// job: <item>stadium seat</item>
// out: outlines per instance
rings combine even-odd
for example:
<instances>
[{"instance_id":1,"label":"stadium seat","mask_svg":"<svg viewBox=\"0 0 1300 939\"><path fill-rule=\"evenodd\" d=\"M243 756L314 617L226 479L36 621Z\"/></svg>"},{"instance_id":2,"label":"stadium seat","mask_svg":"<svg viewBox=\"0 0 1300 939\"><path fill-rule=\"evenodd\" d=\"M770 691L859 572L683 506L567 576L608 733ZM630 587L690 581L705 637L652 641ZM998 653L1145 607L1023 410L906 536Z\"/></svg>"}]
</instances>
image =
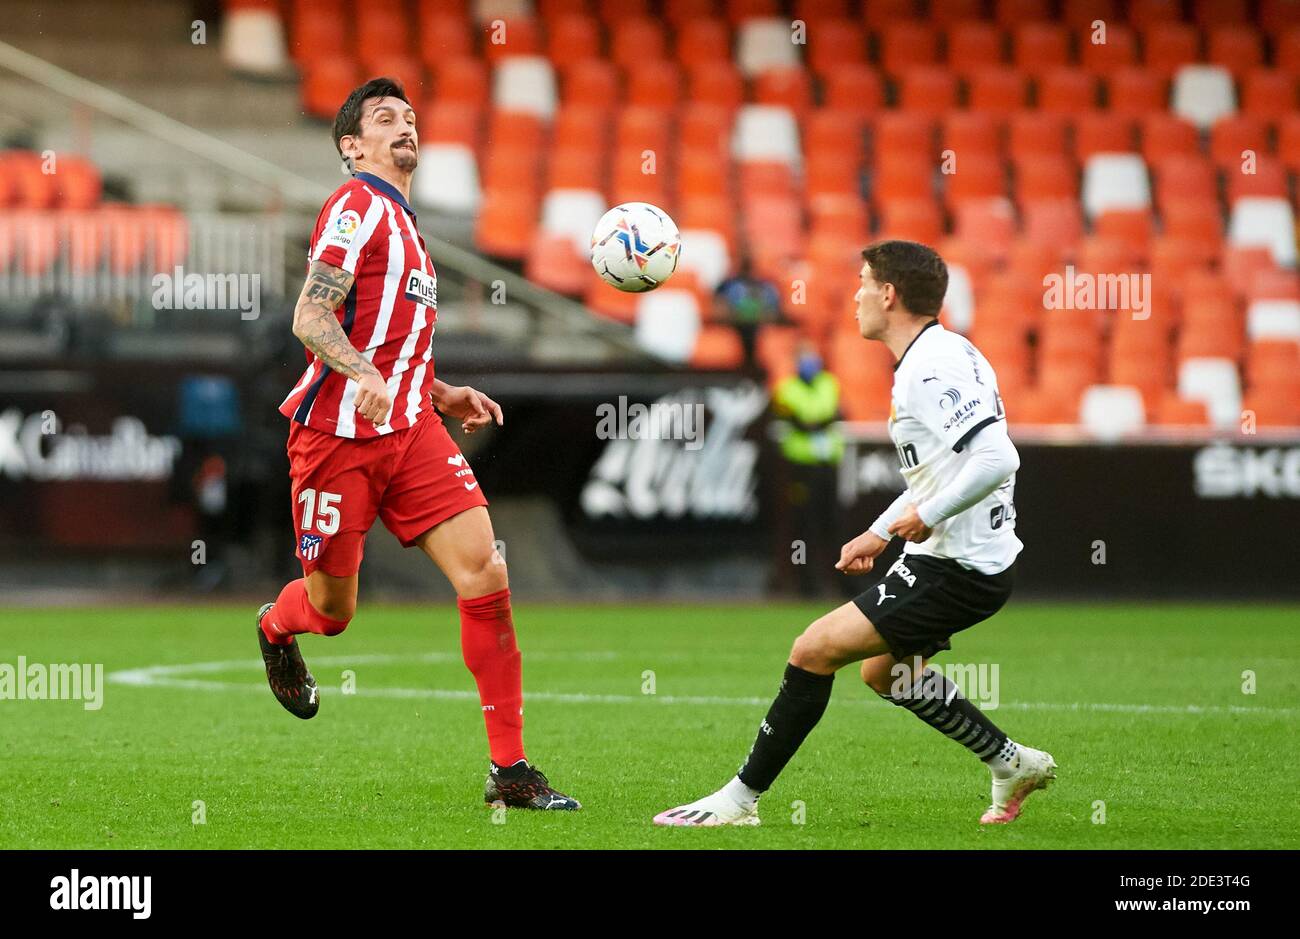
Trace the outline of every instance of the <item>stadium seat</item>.
<instances>
[{"instance_id":1,"label":"stadium seat","mask_svg":"<svg viewBox=\"0 0 1300 939\"><path fill-rule=\"evenodd\" d=\"M256 76L275 77L282 75L289 66L282 18L276 10L242 5L237 5L226 10L221 37L221 54L223 63L234 72Z\"/></svg>"},{"instance_id":2,"label":"stadium seat","mask_svg":"<svg viewBox=\"0 0 1300 939\"><path fill-rule=\"evenodd\" d=\"M1222 214L1216 204L1209 204L1199 199L1170 199L1161 205L1161 214L1165 234L1199 245L1212 256L1217 257L1224 235Z\"/></svg>"},{"instance_id":3,"label":"stadium seat","mask_svg":"<svg viewBox=\"0 0 1300 939\"><path fill-rule=\"evenodd\" d=\"M1244 197L1271 197L1287 199L1289 190L1286 171L1280 161L1268 156L1260 156L1253 163L1225 168L1224 173L1227 199L1230 204Z\"/></svg>"},{"instance_id":4,"label":"stadium seat","mask_svg":"<svg viewBox=\"0 0 1300 939\"><path fill-rule=\"evenodd\" d=\"M675 59L685 67L697 62L731 59L731 30L726 21L707 14L695 14L675 23L674 38Z\"/></svg>"},{"instance_id":5,"label":"stadium seat","mask_svg":"<svg viewBox=\"0 0 1300 939\"><path fill-rule=\"evenodd\" d=\"M303 66L303 76L300 86L300 93L303 109L311 116L332 121L340 105L354 88L361 83L361 72L353 59L324 57L318 59L314 58Z\"/></svg>"},{"instance_id":6,"label":"stadium seat","mask_svg":"<svg viewBox=\"0 0 1300 939\"><path fill-rule=\"evenodd\" d=\"M748 19L737 27L735 59L736 67L747 77L754 78L771 68L800 66L799 46L791 41L791 29L789 21L775 18Z\"/></svg>"},{"instance_id":7,"label":"stadium seat","mask_svg":"<svg viewBox=\"0 0 1300 939\"><path fill-rule=\"evenodd\" d=\"M1222 118L1236 112L1236 97L1231 74L1223 67L1211 65L1187 65L1179 68L1174 75L1171 99L1171 111L1205 130Z\"/></svg>"},{"instance_id":8,"label":"stadium seat","mask_svg":"<svg viewBox=\"0 0 1300 939\"><path fill-rule=\"evenodd\" d=\"M931 200L934 196L935 165L930 161L920 161L908 155L887 156L876 165L871 177L871 189L873 202L878 206L885 202L899 200Z\"/></svg>"},{"instance_id":9,"label":"stadium seat","mask_svg":"<svg viewBox=\"0 0 1300 939\"><path fill-rule=\"evenodd\" d=\"M1036 98L1038 108L1045 111L1060 113L1073 113L1089 111L1097 107L1099 83L1096 76L1078 68L1063 67L1046 70L1038 77Z\"/></svg>"},{"instance_id":10,"label":"stadium seat","mask_svg":"<svg viewBox=\"0 0 1300 939\"><path fill-rule=\"evenodd\" d=\"M683 82L682 70L677 63L669 60L648 60L626 71L626 78L624 104L631 106L646 107L662 111L671 111L676 108L680 99Z\"/></svg>"},{"instance_id":11,"label":"stadium seat","mask_svg":"<svg viewBox=\"0 0 1300 939\"><path fill-rule=\"evenodd\" d=\"M940 136L942 149L953 151L959 161L967 155L984 158L995 157L1000 158L1002 151L1002 123L992 115L970 111L955 111L943 117L940 123Z\"/></svg>"},{"instance_id":12,"label":"stadium seat","mask_svg":"<svg viewBox=\"0 0 1300 939\"><path fill-rule=\"evenodd\" d=\"M984 0L929 0L927 7L928 18L933 22L946 28L950 28L960 23L974 21L982 18L984 11Z\"/></svg>"},{"instance_id":13,"label":"stadium seat","mask_svg":"<svg viewBox=\"0 0 1300 939\"><path fill-rule=\"evenodd\" d=\"M780 13L778 0L725 0L725 8L727 17L730 22L738 26L747 20L758 18L771 18L776 16Z\"/></svg>"},{"instance_id":14,"label":"stadium seat","mask_svg":"<svg viewBox=\"0 0 1300 939\"><path fill-rule=\"evenodd\" d=\"M685 271L693 271L703 289L711 291L730 274L732 265L726 239L715 230L701 228L681 229L682 248L680 256L679 269Z\"/></svg>"},{"instance_id":15,"label":"stadium seat","mask_svg":"<svg viewBox=\"0 0 1300 939\"><path fill-rule=\"evenodd\" d=\"M977 19L956 21L946 30L946 60L949 67L962 72L992 66L998 66L1005 62L1003 33L998 27L989 22Z\"/></svg>"},{"instance_id":16,"label":"stadium seat","mask_svg":"<svg viewBox=\"0 0 1300 939\"><path fill-rule=\"evenodd\" d=\"M1210 357L1184 359L1179 365L1177 383L1178 394L1183 399L1200 402L1205 406L1212 424L1221 429L1228 429L1239 425L1241 409L1241 391L1238 370L1235 362L1231 359Z\"/></svg>"},{"instance_id":17,"label":"stadium seat","mask_svg":"<svg viewBox=\"0 0 1300 939\"><path fill-rule=\"evenodd\" d=\"M956 107L958 87L956 75L943 66L916 66L904 69L899 76L899 107L905 111L937 117Z\"/></svg>"},{"instance_id":18,"label":"stadium seat","mask_svg":"<svg viewBox=\"0 0 1300 939\"><path fill-rule=\"evenodd\" d=\"M1106 97L1110 111L1116 115L1128 117L1143 117L1155 113L1164 114L1168 106L1169 84L1167 79L1154 71L1139 67L1120 67L1112 71L1105 77Z\"/></svg>"},{"instance_id":19,"label":"stadium seat","mask_svg":"<svg viewBox=\"0 0 1300 939\"><path fill-rule=\"evenodd\" d=\"M753 83L754 99L757 104L785 107L793 113L797 119L802 120L812 107L812 91L809 73L801 66L788 66L768 69L759 74Z\"/></svg>"},{"instance_id":20,"label":"stadium seat","mask_svg":"<svg viewBox=\"0 0 1300 939\"><path fill-rule=\"evenodd\" d=\"M1274 65L1282 71L1293 76L1300 75L1300 27L1294 26L1285 30L1281 35L1275 36L1275 42Z\"/></svg>"},{"instance_id":21,"label":"stadium seat","mask_svg":"<svg viewBox=\"0 0 1300 939\"><path fill-rule=\"evenodd\" d=\"M1153 218L1149 210L1139 209L1107 209L1099 212L1093 220L1094 232L1098 238L1122 242L1126 247L1131 256L1140 262L1146 259L1154 228Z\"/></svg>"},{"instance_id":22,"label":"stadium seat","mask_svg":"<svg viewBox=\"0 0 1300 939\"><path fill-rule=\"evenodd\" d=\"M940 174L944 190L944 200L951 209L968 200L985 200L1006 195L1005 164L999 156L959 150L955 152L952 165L954 172Z\"/></svg>"},{"instance_id":23,"label":"stadium seat","mask_svg":"<svg viewBox=\"0 0 1300 939\"><path fill-rule=\"evenodd\" d=\"M794 167L800 166L801 156L798 128L793 114L786 108L761 105L744 105L737 114L732 141L732 154L738 160L780 160Z\"/></svg>"},{"instance_id":24,"label":"stadium seat","mask_svg":"<svg viewBox=\"0 0 1300 939\"><path fill-rule=\"evenodd\" d=\"M527 278L543 288L574 297L581 296L594 273L586 252L576 251L572 239L567 235L538 232L525 260L524 273Z\"/></svg>"},{"instance_id":25,"label":"stadium seat","mask_svg":"<svg viewBox=\"0 0 1300 939\"><path fill-rule=\"evenodd\" d=\"M1058 257L1072 254L1082 236L1083 222L1077 197L1039 199L1021 202L1024 236L1052 249Z\"/></svg>"},{"instance_id":26,"label":"stadium seat","mask_svg":"<svg viewBox=\"0 0 1300 939\"><path fill-rule=\"evenodd\" d=\"M1113 209L1148 209L1151 204L1150 187L1145 164L1139 155L1123 153L1101 153L1087 159L1083 172L1083 205L1090 218L1094 218L1102 212Z\"/></svg>"},{"instance_id":27,"label":"stadium seat","mask_svg":"<svg viewBox=\"0 0 1300 939\"><path fill-rule=\"evenodd\" d=\"M701 329L701 313L696 295L690 291L666 286L651 292L640 294L637 301L634 334L636 342L641 349L668 362L683 364L688 363Z\"/></svg>"},{"instance_id":28,"label":"stadium seat","mask_svg":"<svg viewBox=\"0 0 1300 939\"><path fill-rule=\"evenodd\" d=\"M837 68L823 79L823 105L829 109L854 112L864 117L872 116L884 106L884 85L878 72L868 65L847 64Z\"/></svg>"},{"instance_id":29,"label":"stadium seat","mask_svg":"<svg viewBox=\"0 0 1300 939\"><path fill-rule=\"evenodd\" d=\"M972 71L967 75L968 106L969 110L1004 115L1008 115L1027 107L1029 86L1026 76L1015 68L1001 67L982 67Z\"/></svg>"},{"instance_id":30,"label":"stadium seat","mask_svg":"<svg viewBox=\"0 0 1300 939\"><path fill-rule=\"evenodd\" d=\"M501 59L494 68L492 98L494 106L503 110L530 113L548 121L556 111L557 97L555 75L550 62L542 56L520 55L510 55Z\"/></svg>"},{"instance_id":31,"label":"stadium seat","mask_svg":"<svg viewBox=\"0 0 1300 939\"><path fill-rule=\"evenodd\" d=\"M1246 151L1257 157L1269 151L1267 125L1261 119L1243 114L1234 114L1221 119L1214 124L1210 133L1210 155L1220 168L1238 170L1247 159Z\"/></svg>"},{"instance_id":32,"label":"stadium seat","mask_svg":"<svg viewBox=\"0 0 1300 939\"><path fill-rule=\"evenodd\" d=\"M994 21L1003 28L1013 28L1031 21L1045 21L1050 18L1052 5L1048 0L994 0Z\"/></svg>"},{"instance_id":33,"label":"stadium seat","mask_svg":"<svg viewBox=\"0 0 1300 939\"><path fill-rule=\"evenodd\" d=\"M1249 17L1246 0L1193 0L1193 18L1198 25L1205 28L1228 24L1238 24L1246 22Z\"/></svg>"},{"instance_id":34,"label":"stadium seat","mask_svg":"<svg viewBox=\"0 0 1300 939\"><path fill-rule=\"evenodd\" d=\"M647 61L657 61L669 58L667 32L663 24L653 16L641 15L625 15L607 23L609 38L609 58L617 66L627 71L634 70Z\"/></svg>"},{"instance_id":35,"label":"stadium seat","mask_svg":"<svg viewBox=\"0 0 1300 939\"><path fill-rule=\"evenodd\" d=\"M548 192L543 199L541 208L540 231L546 235L567 237L578 254L585 254L590 251L592 231L608 207L603 193L590 189L561 189Z\"/></svg>"},{"instance_id":36,"label":"stadium seat","mask_svg":"<svg viewBox=\"0 0 1300 939\"><path fill-rule=\"evenodd\" d=\"M1176 154L1164 158L1154 168L1157 201L1162 207L1173 201L1190 200L1216 201L1218 188L1215 169L1208 159L1199 155Z\"/></svg>"},{"instance_id":37,"label":"stadium seat","mask_svg":"<svg viewBox=\"0 0 1300 939\"><path fill-rule=\"evenodd\" d=\"M1014 207L1008 198L1002 197L996 198L963 200L954 207L955 233L958 237L981 242L994 258L1000 260L1006 259L1017 232L1017 221Z\"/></svg>"},{"instance_id":38,"label":"stadium seat","mask_svg":"<svg viewBox=\"0 0 1300 939\"><path fill-rule=\"evenodd\" d=\"M926 116L891 110L881 114L872 129L872 162L878 165L888 157L905 157L933 164L937 154L935 143L935 125L933 120Z\"/></svg>"},{"instance_id":39,"label":"stadium seat","mask_svg":"<svg viewBox=\"0 0 1300 939\"><path fill-rule=\"evenodd\" d=\"M938 61L938 31L924 21L912 20L897 20L884 25L878 32L877 37L879 45L880 64L884 71L892 75L897 75L909 68L934 64ZM790 46L787 28L786 45Z\"/></svg>"},{"instance_id":40,"label":"stadium seat","mask_svg":"<svg viewBox=\"0 0 1300 939\"><path fill-rule=\"evenodd\" d=\"M1141 152L1149 166L1157 166L1165 157L1176 154L1198 155L1200 151L1199 130L1186 120L1169 113L1152 113L1141 118Z\"/></svg>"},{"instance_id":41,"label":"stadium seat","mask_svg":"<svg viewBox=\"0 0 1300 939\"><path fill-rule=\"evenodd\" d=\"M560 65L564 105L569 106L581 106L609 113L617 101L621 100L623 83L618 69L609 61L602 59L582 59Z\"/></svg>"},{"instance_id":42,"label":"stadium seat","mask_svg":"<svg viewBox=\"0 0 1300 939\"><path fill-rule=\"evenodd\" d=\"M89 210L98 206L102 193L102 179L97 166L89 160L72 154L59 154L56 160L54 176L55 198L59 207L68 210Z\"/></svg>"},{"instance_id":43,"label":"stadium seat","mask_svg":"<svg viewBox=\"0 0 1300 939\"><path fill-rule=\"evenodd\" d=\"M1070 45L1069 32L1063 25L1041 21L1032 21L1014 24L1012 42L1012 61L1023 72L1036 76L1046 71L1070 65Z\"/></svg>"},{"instance_id":44,"label":"stadium seat","mask_svg":"<svg viewBox=\"0 0 1300 939\"><path fill-rule=\"evenodd\" d=\"M1091 385L1084 389L1079 408L1079 419L1085 431L1102 441L1112 442L1136 435L1142 431L1146 423L1143 396L1139 388L1123 385Z\"/></svg>"},{"instance_id":45,"label":"stadium seat","mask_svg":"<svg viewBox=\"0 0 1300 939\"><path fill-rule=\"evenodd\" d=\"M499 11L485 21L480 21L480 38L483 56L491 66L495 66L508 57L518 56L527 57L541 56L543 49L541 38L541 24L532 16L530 11Z\"/></svg>"},{"instance_id":46,"label":"stadium seat","mask_svg":"<svg viewBox=\"0 0 1300 939\"><path fill-rule=\"evenodd\" d=\"M1081 68L1099 75L1104 75L1117 69L1136 64L1138 60L1136 35L1131 28L1098 14L1095 18L1106 22L1103 42L1094 40L1094 35L1101 39L1103 34L1095 33L1089 22L1078 29L1076 34L1079 43Z\"/></svg>"},{"instance_id":47,"label":"stadium seat","mask_svg":"<svg viewBox=\"0 0 1300 939\"><path fill-rule=\"evenodd\" d=\"M539 205L535 191L529 188L503 189L486 190L475 224L475 246L488 254L515 260L523 260L531 246L536 225Z\"/></svg>"},{"instance_id":48,"label":"stadium seat","mask_svg":"<svg viewBox=\"0 0 1300 939\"><path fill-rule=\"evenodd\" d=\"M898 199L880 204L880 237L917 241L922 243L931 244L938 242L942 236L943 220L938 205L931 199Z\"/></svg>"},{"instance_id":49,"label":"stadium seat","mask_svg":"<svg viewBox=\"0 0 1300 939\"><path fill-rule=\"evenodd\" d=\"M1108 153L1127 153L1136 152L1135 139L1135 123L1131 118L1108 111L1093 111L1080 114L1074 119L1074 151L1077 158L1082 164L1095 154Z\"/></svg>"},{"instance_id":50,"label":"stadium seat","mask_svg":"<svg viewBox=\"0 0 1300 939\"><path fill-rule=\"evenodd\" d=\"M1182 17L1182 0L1132 0L1128 5L1128 18L1130 23L1140 28L1161 22L1180 21Z\"/></svg>"},{"instance_id":51,"label":"stadium seat","mask_svg":"<svg viewBox=\"0 0 1300 939\"><path fill-rule=\"evenodd\" d=\"M1279 121L1297 111L1297 75L1274 69L1254 69L1246 74L1242 82L1241 108L1244 113L1271 122Z\"/></svg>"},{"instance_id":52,"label":"stadium seat","mask_svg":"<svg viewBox=\"0 0 1300 939\"><path fill-rule=\"evenodd\" d=\"M1260 299L1250 304L1246 316L1246 330L1248 338L1253 341L1276 340L1291 340L1300 343L1300 300L1266 300Z\"/></svg>"},{"instance_id":53,"label":"stadium seat","mask_svg":"<svg viewBox=\"0 0 1300 939\"><path fill-rule=\"evenodd\" d=\"M1221 66L1233 73L1234 77L1239 77L1262 65L1264 58L1262 37L1252 25L1234 23L1214 27L1208 30L1206 60L1213 65Z\"/></svg>"},{"instance_id":54,"label":"stadium seat","mask_svg":"<svg viewBox=\"0 0 1300 939\"><path fill-rule=\"evenodd\" d=\"M850 19L830 19L813 24L808 35L808 63L814 72L824 79L829 79L838 68L853 65L865 65L867 61L867 46L864 34L858 23Z\"/></svg>"},{"instance_id":55,"label":"stadium seat","mask_svg":"<svg viewBox=\"0 0 1300 939\"><path fill-rule=\"evenodd\" d=\"M704 370L734 371L744 365L744 349L739 335L734 327L719 323L708 323L701 328L690 356L689 363L692 368Z\"/></svg>"},{"instance_id":56,"label":"stadium seat","mask_svg":"<svg viewBox=\"0 0 1300 939\"><path fill-rule=\"evenodd\" d=\"M1211 423L1205 402L1198 400L1188 400L1171 391L1161 398L1152 416L1150 423L1161 426L1174 427L1194 426L1201 427Z\"/></svg>"},{"instance_id":57,"label":"stadium seat","mask_svg":"<svg viewBox=\"0 0 1300 939\"><path fill-rule=\"evenodd\" d=\"M454 215L471 216L478 210L481 199L477 163L473 152L463 144L427 143L421 145L420 161L422 172L415 174L412 194L415 205Z\"/></svg>"},{"instance_id":58,"label":"stadium seat","mask_svg":"<svg viewBox=\"0 0 1300 939\"><path fill-rule=\"evenodd\" d=\"M1015 188L1016 198L1023 208L1026 203L1046 199L1075 199L1079 194L1077 172L1072 161L1064 157L1041 156L1037 157L1026 157L1017 161L1015 169Z\"/></svg>"},{"instance_id":59,"label":"stadium seat","mask_svg":"<svg viewBox=\"0 0 1300 939\"><path fill-rule=\"evenodd\" d=\"M1067 121L1063 115L1034 111L1022 111L1012 115L1008 121L1008 153L1018 166L1023 161L1044 156L1063 160L1067 158Z\"/></svg>"},{"instance_id":60,"label":"stadium seat","mask_svg":"<svg viewBox=\"0 0 1300 939\"><path fill-rule=\"evenodd\" d=\"M1155 23L1144 29L1142 36L1144 52L1143 63L1145 67L1167 77L1174 75L1181 68L1198 62L1200 58L1201 41L1200 32L1193 26L1182 22L1170 21Z\"/></svg>"},{"instance_id":61,"label":"stadium seat","mask_svg":"<svg viewBox=\"0 0 1300 939\"><path fill-rule=\"evenodd\" d=\"M417 44L416 52L423 65L431 71L437 71L440 63L447 58L471 57L475 55L474 37L476 33L463 13L429 4L422 4L418 15Z\"/></svg>"},{"instance_id":62,"label":"stadium seat","mask_svg":"<svg viewBox=\"0 0 1300 939\"><path fill-rule=\"evenodd\" d=\"M728 61L706 62L690 64L687 73L687 99L693 102L714 104L733 110L741 106L745 97L744 81L738 70Z\"/></svg>"},{"instance_id":63,"label":"stadium seat","mask_svg":"<svg viewBox=\"0 0 1300 939\"><path fill-rule=\"evenodd\" d=\"M818 197L830 195L861 196L860 160L841 153L820 153L811 147L805 170L805 190L810 202Z\"/></svg>"},{"instance_id":64,"label":"stadium seat","mask_svg":"<svg viewBox=\"0 0 1300 939\"><path fill-rule=\"evenodd\" d=\"M1251 341L1247 347L1245 372L1249 389L1254 389L1266 386L1295 389L1295 399L1300 400L1300 345L1292 339L1264 339Z\"/></svg>"},{"instance_id":65,"label":"stadium seat","mask_svg":"<svg viewBox=\"0 0 1300 939\"><path fill-rule=\"evenodd\" d=\"M1297 260L1295 220L1291 204L1285 199L1258 197L1241 197L1232 204L1228 232L1228 241L1235 246L1262 245L1270 248L1277 263L1282 266L1294 266Z\"/></svg>"}]
</instances>

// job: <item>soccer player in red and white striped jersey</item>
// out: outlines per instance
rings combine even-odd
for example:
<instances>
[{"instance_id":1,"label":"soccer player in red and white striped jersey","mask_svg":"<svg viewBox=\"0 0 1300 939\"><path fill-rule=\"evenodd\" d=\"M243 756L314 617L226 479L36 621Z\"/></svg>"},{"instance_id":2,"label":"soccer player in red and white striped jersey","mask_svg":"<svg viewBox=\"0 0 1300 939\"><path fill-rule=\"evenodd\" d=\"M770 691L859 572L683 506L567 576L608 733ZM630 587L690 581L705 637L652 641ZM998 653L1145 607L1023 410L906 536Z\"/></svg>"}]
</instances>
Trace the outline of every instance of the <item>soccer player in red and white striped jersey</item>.
<instances>
[{"instance_id":1,"label":"soccer player in red and white striped jersey","mask_svg":"<svg viewBox=\"0 0 1300 939\"><path fill-rule=\"evenodd\" d=\"M302 658L295 634L338 635L354 615L364 538L377 516L405 547L417 546L442 569L458 593L463 654L478 686L492 754L484 801L534 809L578 809L579 802L551 788L545 776L527 761L523 745L521 663L513 626L505 561L496 550L486 501L469 465L446 430L439 413L461 421L466 434L503 419L500 407L482 392L441 382L434 375L432 345L437 314L437 277L408 199L419 150L414 111L398 82L378 77L354 90L338 112L333 129L335 145L354 173L325 203L311 234L308 277L295 309L293 330L306 348L306 369L279 409L291 421L288 442L297 551L304 573L258 612L258 636L271 688L284 707L301 719L318 711L318 688Z\"/></svg>"}]
</instances>

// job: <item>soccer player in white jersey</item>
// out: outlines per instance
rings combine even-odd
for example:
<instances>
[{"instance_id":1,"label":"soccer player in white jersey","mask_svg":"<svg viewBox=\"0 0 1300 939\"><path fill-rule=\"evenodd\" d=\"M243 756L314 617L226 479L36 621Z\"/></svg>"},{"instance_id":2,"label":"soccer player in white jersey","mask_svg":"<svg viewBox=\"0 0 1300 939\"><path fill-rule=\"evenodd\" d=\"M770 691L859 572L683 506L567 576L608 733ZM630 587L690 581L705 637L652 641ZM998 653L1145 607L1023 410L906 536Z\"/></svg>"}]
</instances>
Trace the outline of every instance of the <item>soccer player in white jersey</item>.
<instances>
[{"instance_id":1,"label":"soccer player in white jersey","mask_svg":"<svg viewBox=\"0 0 1300 939\"><path fill-rule=\"evenodd\" d=\"M1013 486L1020 458L1008 435L994 371L973 344L937 322L949 276L940 255L924 245L895 239L864 249L855 314L862 337L884 342L896 358L889 431L900 458L906 489L865 532L843 546L836 568L849 575L866 575L894 535L907 542L899 559L859 596L812 623L795 641L780 689L738 774L713 795L657 814L655 824L682 826L758 825L757 803L825 712L836 670L859 661L863 680L885 700L900 706L971 751L991 770L993 800L979 821L984 824L1009 823L1019 815L1025 798L1055 777L1052 755L1014 742L941 673L927 667L928 659L951 646L948 637L995 614L1011 594L1014 562L1022 546L1014 531Z\"/></svg>"}]
</instances>

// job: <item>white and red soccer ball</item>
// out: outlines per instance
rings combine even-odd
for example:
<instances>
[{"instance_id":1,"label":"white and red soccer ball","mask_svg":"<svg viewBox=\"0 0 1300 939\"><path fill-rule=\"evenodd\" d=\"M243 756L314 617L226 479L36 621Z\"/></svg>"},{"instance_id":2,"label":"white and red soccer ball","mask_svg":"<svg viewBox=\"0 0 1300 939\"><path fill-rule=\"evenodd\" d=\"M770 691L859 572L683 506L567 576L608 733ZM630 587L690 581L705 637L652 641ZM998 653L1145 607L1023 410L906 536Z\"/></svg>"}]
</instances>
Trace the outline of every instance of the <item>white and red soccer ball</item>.
<instances>
[{"instance_id":1,"label":"white and red soccer ball","mask_svg":"<svg viewBox=\"0 0 1300 939\"><path fill-rule=\"evenodd\" d=\"M614 207L604 214L595 227L591 240L591 259L594 269L604 281L617 289L628 292L642 292L655 289L668 280L676 269L681 254L681 239L677 226L664 210L647 203L629 202Z\"/></svg>"}]
</instances>

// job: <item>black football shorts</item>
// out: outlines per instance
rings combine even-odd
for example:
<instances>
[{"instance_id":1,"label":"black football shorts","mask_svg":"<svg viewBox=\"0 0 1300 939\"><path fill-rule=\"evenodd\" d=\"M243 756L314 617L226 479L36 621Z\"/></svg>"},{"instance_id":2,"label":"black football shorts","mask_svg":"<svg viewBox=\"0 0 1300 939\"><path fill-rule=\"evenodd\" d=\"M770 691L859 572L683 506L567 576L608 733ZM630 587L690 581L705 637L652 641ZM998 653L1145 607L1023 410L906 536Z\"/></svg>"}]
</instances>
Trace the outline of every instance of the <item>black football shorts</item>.
<instances>
[{"instance_id":1,"label":"black football shorts","mask_svg":"<svg viewBox=\"0 0 1300 939\"><path fill-rule=\"evenodd\" d=\"M994 575L986 575L966 568L955 561L923 555L906 553L899 556L880 579L852 601L868 618L888 644L894 656L900 660L918 656L928 658L943 650L951 649L949 637L990 617L1005 604L1012 591L1014 564Z\"/></svg>"}]
</instances>

